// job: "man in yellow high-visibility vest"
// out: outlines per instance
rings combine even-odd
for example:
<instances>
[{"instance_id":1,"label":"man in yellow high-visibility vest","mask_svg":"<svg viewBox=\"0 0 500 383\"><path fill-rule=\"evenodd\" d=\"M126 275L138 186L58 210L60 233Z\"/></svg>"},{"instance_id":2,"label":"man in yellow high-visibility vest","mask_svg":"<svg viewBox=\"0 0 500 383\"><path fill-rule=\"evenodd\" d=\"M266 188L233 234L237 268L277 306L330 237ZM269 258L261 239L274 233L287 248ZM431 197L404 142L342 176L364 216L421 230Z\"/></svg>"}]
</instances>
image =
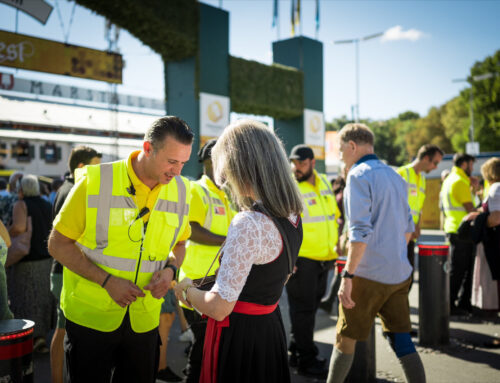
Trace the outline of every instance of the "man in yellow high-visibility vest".
<instances>
[{"instance_id":1,"label":"man in yellow high-visibility vest","mask_svg":"<svg viewBox=\"0 0 500 383\"><path fill-rule=\"evenodd\" d=\"M66 320L65 352L67 372L66 380L72 383L103 382L115 381L156 382L160 339L158 329L162 300L184 258L185 242L190 235L190 227L187 217L189 208L190 182L179 175L183 167L189 159L194 135L186 123L177 117L169 116L156 120L145 134L142 150L133 152L128 159L84 167L84 173L71 191L54 222L54 227L49 240L49 253L64 266L61 304Z\"/></svg>"},{"instance_id":2,"label":"man in yellow high-visibility vest","mask_svg":"<svg viewBox=\"0 0 500 383\"><path fill-rule=\"evenodd\" d=\"M444 153L437 145L426 144L419 149L415 160L411 163L399 168L396 172L408 183L408 201L415 226L415 231L412 235L407 247L408 260L414 269L414 252L415 242L420 236L422 210L426 195L426 180L423 173L428 173L437 168L443 157Z\"/></svg>"},{"instance_id":3,"label":"man in yellow high-visibility vest","mask_svg":"<svg viewBox=\"0 0 500 383\"><path fill-rule=\"evenodd\" d=\"M198 152L199 162L203 163L203 174L201 178L192 184L189 217L192 233L186 245L186 256L179 273L179 281L185 278L196 279L203 278L208 272L208 276L213 276L220 265L218 259L213 262L221 246L225 240L231 221L237 212L231 208L231 204L226 193L215 184L211 156L211 151L216 142L216 138L208 141ZM185 370L186 375L185 383L199 383L202 364L203 350L207 321L197 312L181 303L184 314L193 334L193 341L189 352L187 364Z\"/></svg>"},{"instance_id":4,"label":"man in yellow high-visibility vest","mask_svg":"<svg viewBox=\"0 0 500 383\"><path fill-rule=\"evenodd\" d=\"M293 368L297 365L299 374L307 376L325 379L329 370L325 364L326 360L318 357L318 350L313 341L315 315L322 297L325 293L328 271L337 257L338 227L337 220L340 214L331 186L324 174L319 174L315 169L315 160L313 150L305 145L298 145L293 148L289 157L291 161L294 174L304 201L304 210L301 215L303 227L303 241L300 249L295 272L290 278L286 286L288 298L291 323L290 364Z\"/></svg>"},{"instance_id":5,"label":"man in yellow high-visibility vest","mask_svg":"<svg viewBox=\"0 0 500 383\"><path fill-rule=\"evenodd\" d=\"M453 158L454 165L450 173L443 182L440 193L441 206L445 216L444 225L444 230L450 243L450 256L451 260L450 283L450 313L453 315L460 315L471 311L472 277L474 263L475 247L472 241L460 239L458 235L458 229L463 219L471 212L475 211L473 203L473 196L471 190L470 178L472 174L475 160L473 156L462 153L456 153Z\"/></svg>"}]
</instances>

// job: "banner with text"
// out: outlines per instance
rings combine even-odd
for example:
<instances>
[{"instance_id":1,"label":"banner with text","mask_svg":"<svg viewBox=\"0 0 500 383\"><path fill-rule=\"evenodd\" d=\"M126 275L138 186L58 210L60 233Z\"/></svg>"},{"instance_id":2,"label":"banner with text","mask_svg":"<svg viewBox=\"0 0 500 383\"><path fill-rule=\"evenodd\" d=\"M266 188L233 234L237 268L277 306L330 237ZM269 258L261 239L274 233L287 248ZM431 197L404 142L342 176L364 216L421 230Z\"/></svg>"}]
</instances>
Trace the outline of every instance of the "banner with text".
<instances>
[{"instance_id":1,"label":"banner with text","mask_svg":"<svg viewBox=\"0 0 500 383\"><path fill-rule=\"evenodd\" d=\"M16 68L64 75L97 80L122 84L122 76L123 60L120 54L103 51L77 46L62 43L4 31L0 31L0 66L12 67Z\"/></svg>"},{"instance_id":2,"label":"banner with text","mask_svg":"<svg viewBox=\"0 0 500 383\"><path fill-rule=\"evenodd\" d=\"M308 109L304 109L304 143L312 148L314 152L316 159L325 160L325 127L323 114L322 112Z\"/></svg>"},{"instance_id":3,"label":"banner with text","mask_svg":"<svg viewBox=\"0 0 500 383\"><path fill-rule=\"evenodd\" d=\"M229 124L230 108L230 100L228 97L204 93L200 93L200 147L204 145L206 141L220 136L225 128Z\"/></svg>"}]
</instances>

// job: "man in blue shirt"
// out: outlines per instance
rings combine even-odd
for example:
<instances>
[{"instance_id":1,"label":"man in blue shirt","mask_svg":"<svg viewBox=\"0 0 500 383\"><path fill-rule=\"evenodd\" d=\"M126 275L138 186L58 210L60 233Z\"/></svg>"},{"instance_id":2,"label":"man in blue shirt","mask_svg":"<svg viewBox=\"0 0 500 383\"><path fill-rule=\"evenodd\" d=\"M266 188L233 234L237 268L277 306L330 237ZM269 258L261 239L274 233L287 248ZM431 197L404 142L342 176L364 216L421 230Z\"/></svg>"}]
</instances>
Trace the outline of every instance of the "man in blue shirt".
<instances>
[{"instance_id":1,"label":"man in blue shirt","mask_svg":"<svg viewBox=\"0 0 500 383\"><path fill-rule=\"evenodd\" d=\"M376 316L381 318L383 330L402 365L407 381L412 382L425 382L425 373L422 363L410 337L411 325L409 311L408 293L412 268L407 257L407 244L415 228L408 203L406 183L395 171L380 161L374 153L374 135L366 125L357 123L344 126L339 133L341 157L349 171L344 196L345 213L348 223L349 248L346 265L341 275L342 280L338 295L340 302L336 341L329 368L328 383L344 382L352 363L356 341L367 340Z\"/></svg>"}]
</instances>

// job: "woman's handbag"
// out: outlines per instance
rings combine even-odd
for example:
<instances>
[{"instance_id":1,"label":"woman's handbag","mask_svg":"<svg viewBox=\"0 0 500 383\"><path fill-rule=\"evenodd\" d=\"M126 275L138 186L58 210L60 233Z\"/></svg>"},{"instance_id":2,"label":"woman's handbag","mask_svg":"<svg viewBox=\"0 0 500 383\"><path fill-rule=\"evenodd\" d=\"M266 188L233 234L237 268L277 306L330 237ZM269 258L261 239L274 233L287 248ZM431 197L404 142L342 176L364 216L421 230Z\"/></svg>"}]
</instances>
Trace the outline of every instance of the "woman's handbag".
<instances>
[{"instance_id":1,"label":"woman's handbag","mask_svg":"<svg viewBox=\"0 0 500 383\"><path fill-rule=\"evenodd\" d=\"M222 251L225 241L221 244L221 245L216 255L211 264L204 277L202 278L195 279L192 281L194 286L199 289L203 291L207 291L211 290L211 289L215 283L217 272L213 275L209 276L208 275L214 264L216 259L219 257Z\"/></svg>"},{"instance_id":2,"label":"woman's handbag","mask_svg":"<svg viewBox=\"0 0 500 383\"><path fill-rule=\"evenodd\" d=\"M5 266L6 268L20 261L24 257L30 253L30 249L32 233L32 226L31 217L27 217L27 228L25 232L15 237L11 237L11 246L9 247L6 261Z\"/></svg>"}]
</instances>

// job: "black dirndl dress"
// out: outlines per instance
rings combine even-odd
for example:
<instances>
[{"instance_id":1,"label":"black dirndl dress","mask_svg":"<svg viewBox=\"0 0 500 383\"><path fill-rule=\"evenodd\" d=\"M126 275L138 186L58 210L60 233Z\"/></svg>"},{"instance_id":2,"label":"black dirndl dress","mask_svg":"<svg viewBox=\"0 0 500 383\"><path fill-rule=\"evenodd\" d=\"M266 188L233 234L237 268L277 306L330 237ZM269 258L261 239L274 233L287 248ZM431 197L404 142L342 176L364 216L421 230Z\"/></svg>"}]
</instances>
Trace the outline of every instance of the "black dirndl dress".
<instances>
[{"instance_id":1,"label":"black dirndl dress","mask_svg":"<svg viewBox=\"0 0 500 383\"><path fill-rule=\"evenodd\" d=\"M289 274L290 261L295 264L302 241L302 224L299 217L295 225L287 219L270 217L280 229L282 240L285 234L291 254L290 260L285 243L278 257L270 263L252 266L245 285L232 313L222 321L216 321L210 318L207 327L204 349L203 364L200 382L237 383L290 382L290 373L288 365L286 335L278 303Z\"/></svg>"}]
</instances>

